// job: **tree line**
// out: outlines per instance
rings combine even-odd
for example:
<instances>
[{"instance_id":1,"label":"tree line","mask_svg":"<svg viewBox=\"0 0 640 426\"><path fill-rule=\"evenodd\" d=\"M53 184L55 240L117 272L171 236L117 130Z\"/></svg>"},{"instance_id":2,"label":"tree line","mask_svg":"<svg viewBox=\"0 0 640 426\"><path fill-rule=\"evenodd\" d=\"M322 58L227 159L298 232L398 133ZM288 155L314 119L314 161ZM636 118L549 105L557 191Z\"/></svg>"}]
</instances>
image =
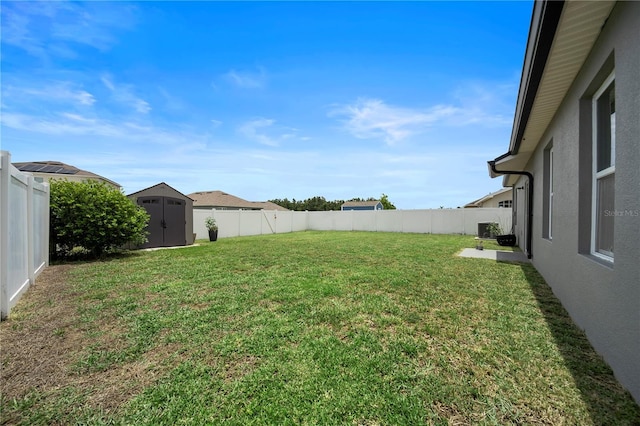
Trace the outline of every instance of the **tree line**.
<instances>
[{"instance_id":1,"label":"tree line","mask_svg":"<svg viewBox=\"0 0 640 426\"><path fill-rule=\"evenodd\" d=\"M315 196L304 200L298 200L294 199L290 200L288 198L280 199L273 199L269 201L293 211L322 211L341 210L341 206L345 203L345 200L336 200L330 201L322 196ZM388 196L384 193L378 198L370 197L365 199L361 198L353 198L346 201L380 201L384 208L385 209L396 209L395 205L390 202Z\"/></svg>"}]
</instances>

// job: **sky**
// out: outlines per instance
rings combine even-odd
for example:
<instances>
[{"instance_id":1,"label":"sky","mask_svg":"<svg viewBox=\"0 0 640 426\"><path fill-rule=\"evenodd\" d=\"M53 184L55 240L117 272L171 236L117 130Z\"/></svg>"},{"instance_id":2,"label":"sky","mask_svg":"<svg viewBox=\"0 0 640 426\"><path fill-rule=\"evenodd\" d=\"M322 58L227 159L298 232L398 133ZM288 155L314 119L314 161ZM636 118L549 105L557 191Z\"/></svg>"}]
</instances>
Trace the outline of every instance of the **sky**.
<instances>
[{"instance_id":1,"label":"sky","mask_svg":"<svg viewBox=\"0 0 640 426\"><path fill-rule=\"evenodd\" d=\"M0 149L11 152L13 162L56 160L96 173L120 184L127 195L163 181L184 194L218 189L254 202L280 198L301 200L318 195L330 200L377 197L384 193L398 209L455 208L500 189L502 180L489 178L486 163L508 150L533 3L529 1L373 2L19 2L1 1Z\"/></svg>"}]
</instances>

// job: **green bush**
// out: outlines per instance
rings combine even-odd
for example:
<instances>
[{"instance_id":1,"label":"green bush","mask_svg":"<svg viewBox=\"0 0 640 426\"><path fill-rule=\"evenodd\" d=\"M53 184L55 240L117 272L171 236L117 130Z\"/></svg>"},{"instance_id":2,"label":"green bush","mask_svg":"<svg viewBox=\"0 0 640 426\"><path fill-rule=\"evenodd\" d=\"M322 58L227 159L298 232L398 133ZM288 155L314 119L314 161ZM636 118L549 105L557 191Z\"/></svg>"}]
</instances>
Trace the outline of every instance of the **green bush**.
<instances>
[{"instance_id":1,"label":"green bush","mask_svg":"<svg viewBox=\"0 0 640 426\"><path fill-rule=\"evenodd\" d=\"M97 257L130 243L137 245L145 242L147 233L145 229L150 218L144 209L136 205L120 191L103 183L94 181L74 182L63 180L51 181L50 194L50 231L51 253L53 257L60 256L64 257L80 251Z\"/></svg>"}]
</instances>

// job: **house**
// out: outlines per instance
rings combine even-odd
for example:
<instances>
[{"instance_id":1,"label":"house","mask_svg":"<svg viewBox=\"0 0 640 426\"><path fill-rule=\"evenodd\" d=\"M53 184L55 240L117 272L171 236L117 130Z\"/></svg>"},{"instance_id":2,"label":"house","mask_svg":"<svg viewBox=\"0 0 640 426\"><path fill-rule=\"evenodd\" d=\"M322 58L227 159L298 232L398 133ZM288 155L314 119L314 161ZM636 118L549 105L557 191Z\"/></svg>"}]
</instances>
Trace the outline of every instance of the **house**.
<instances>
[{"instance_id":1,"label":"house","mask_svg":"<svg viewBox=\"0 0 640 426\"><path fill-rule=\"evenodd\" d=\"M193 200L163 182L126 196L132 201L146 210L150 217L146 231L148 232L147 241L141 248L183 246L193 244L195 237L193 230Z\"/></svg>"},{"instance_id":2,"label":"house","mask_svg":"<svg viewBox=\"0 0 640 426\"><path fill-rule=\"evenodd\" d=\"M377 200L373 200L369 201L350 201L346 202L341 205L341 210L343 211L352 210L356 210L360 211L365 210L384 210L383 206L381 202Z\"/></svg>"},{"instance_id":3,"label":"house","mask_svg":"<svg viewBox=\"0 0 640 426\"><path fill-rule=\"evenodd\" d=\"M507 187L491 193L481 198L464 205L464 208L499 208L503 207L508 208L512 207L512 187Z\"/></svg>"},{"instance_id":4,"label":"house","mask_svg":"<svg viewBox=\"0 0 640 426\"><path fill-rule=\"evenodd\" d=\"M30 173L34 176L34 180L38 182L47 182L52 179L62 179L77 182L82 182L88 180L93 180L105 183L117 189L122 188L119 184L104 177L91 172L79 169L77 167L56 161L37 161L35 162L25 162L13 163L14 167L21 171Z\"/></svg>"},{"instance_id":5,"label":"house","mask_svg":"<svg viewBox=\"0 0 640 426\"><path fill-rule=\"evenodd\" d=\"M579 327L583 329L591 343L613 370L618 380L640 403L640 144L640 2L612 1L545 1L535 1L510 143L507 152L488 162L490 176L503 176L503 186L514 188L515 232L519 243Z\"/></svg>"},{"instance_id":6,"label":"house","mask_svg":"<svg viewBox=\"0 0 640 426\"><path fill-rule=\"evenodd\" d=\"M230 210L272 210L289 211L287 209L271 202L256 202L248 201L222 191L211 191L195 192L187 195L193 200L194 209L207 209Z\"/></svg>"}]
</instances>

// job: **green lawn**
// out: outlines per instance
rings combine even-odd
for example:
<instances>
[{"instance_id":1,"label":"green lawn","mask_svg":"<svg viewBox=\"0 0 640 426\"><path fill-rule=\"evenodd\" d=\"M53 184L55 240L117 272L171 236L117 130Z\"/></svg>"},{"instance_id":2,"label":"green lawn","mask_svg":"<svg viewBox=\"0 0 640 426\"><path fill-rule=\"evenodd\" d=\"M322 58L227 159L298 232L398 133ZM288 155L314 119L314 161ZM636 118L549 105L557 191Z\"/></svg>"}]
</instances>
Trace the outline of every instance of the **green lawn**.
<instances>
[{"instance_id":1,"label":"green lawn","mask_svg":"<svg viewBox=\"0 0 640 426\"><path fill-rule=\"evenodd\" d=\"M472 236L339 232L304 232L291 234L225 239L184 249L141 252L107 261L58 266L57 283L34 286L14 310L11 319L2 323L2 419L8 423L37 424L231 424L406 425L429 424L640 424L640 410L575 326L533 266L455 257L462 248L476 245ZM30 350L5 350L7 345L32 346Z\"/></svg>"}]
</instances>

